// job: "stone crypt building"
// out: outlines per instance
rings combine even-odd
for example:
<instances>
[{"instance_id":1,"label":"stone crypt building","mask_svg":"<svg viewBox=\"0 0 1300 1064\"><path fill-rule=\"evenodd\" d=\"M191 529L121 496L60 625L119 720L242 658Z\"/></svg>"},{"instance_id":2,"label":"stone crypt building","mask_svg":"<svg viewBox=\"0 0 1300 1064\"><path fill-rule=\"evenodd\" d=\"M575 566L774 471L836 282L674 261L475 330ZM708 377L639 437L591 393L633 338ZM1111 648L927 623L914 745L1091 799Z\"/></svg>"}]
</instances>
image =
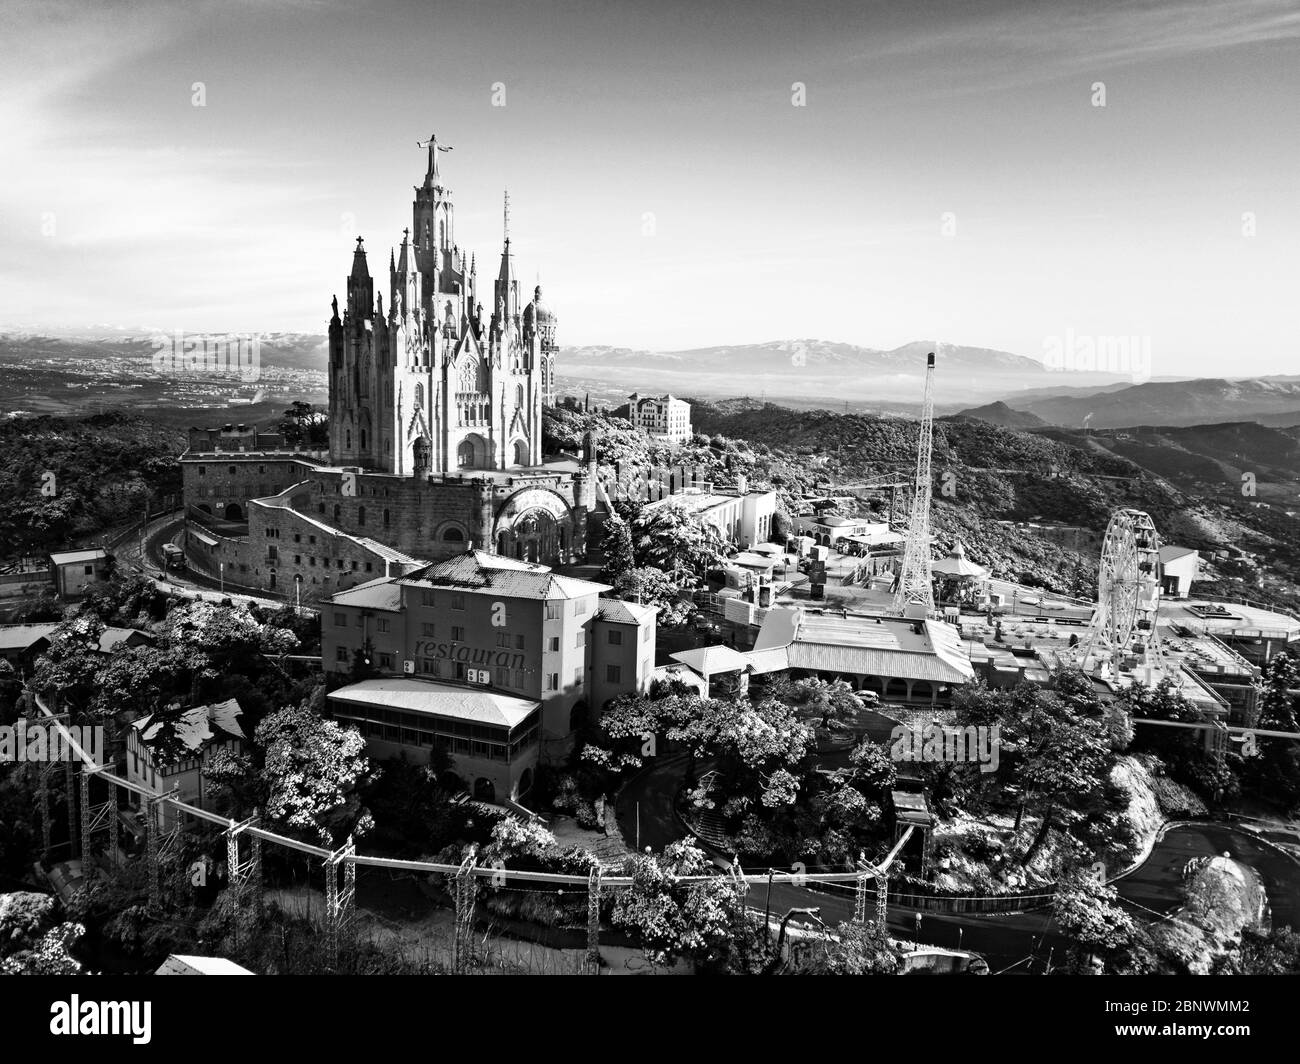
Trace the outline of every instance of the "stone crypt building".
<instances>
[{"instance_id":1,"label":"stone crypt building","mask_svg":"<svg viewBox=\"0 0 1300 1064\"><path fill-rule=\"evenodd\" d=\"M542 300L540 287L522 305L510 237L507 198L503 249L490 294L478 279L476 258L457 245L451 192L440 175L440 145L430 138L424 182L415 188L411 226L390 258L387 302L371 271L363 240L358 236L341 306L336 296L328 328L329 451L294 450L278 435L242 425L193 430L182 463L187 520L184 547L188 563L235 586L273 591L315 601L362 582L393 575L475 548L549 566L583 559L587 511L594 505L595 457L589 440L582 455L545 462L542 453L542 407L555 397L556 318Z\"/></svg>"}]
</instances>

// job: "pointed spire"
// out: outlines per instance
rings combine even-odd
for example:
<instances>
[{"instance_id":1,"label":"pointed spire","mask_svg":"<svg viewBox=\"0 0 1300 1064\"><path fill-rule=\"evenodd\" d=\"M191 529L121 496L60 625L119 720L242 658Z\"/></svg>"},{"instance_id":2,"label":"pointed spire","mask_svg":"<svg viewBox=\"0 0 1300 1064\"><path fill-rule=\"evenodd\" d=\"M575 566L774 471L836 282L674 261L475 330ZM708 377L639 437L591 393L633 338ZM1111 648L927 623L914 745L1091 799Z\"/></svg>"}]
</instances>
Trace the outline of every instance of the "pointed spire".
<instances>
[{"instance_id":1,"label":"pointed spire","mask_svg":"<svg viewBox=\"0 0 1300 1064\"><path fill-rule=\"evenodd\" d=\"M351 275L353 279L369 279L367 260L362 237L358 235L356 239L357 246L354 253L354 258Z\"/></svg>"},{"instance_id":2,"label":"pointed spire","mask_svg":"<svg viewBox=\"0 0 1300 1064\"><path fill-rule=\"evenodd\" d=\"M403 230L403 240L400 246L400 256L397 267L398 271L404 274L408 272L411 268L409 235L410 231L409 227Z\"/></svg>"},{"instance_id":3,"label":"pointed spire","mask_svg":"<svg viewBox=\"0 0 1300 1064\"><path fill-rule=\"evenodd\" d=\"M504 204L503 215L504 241L507 246L510 242L509 194L508 188L504 192Z\"/></svg>"}]
</instances>

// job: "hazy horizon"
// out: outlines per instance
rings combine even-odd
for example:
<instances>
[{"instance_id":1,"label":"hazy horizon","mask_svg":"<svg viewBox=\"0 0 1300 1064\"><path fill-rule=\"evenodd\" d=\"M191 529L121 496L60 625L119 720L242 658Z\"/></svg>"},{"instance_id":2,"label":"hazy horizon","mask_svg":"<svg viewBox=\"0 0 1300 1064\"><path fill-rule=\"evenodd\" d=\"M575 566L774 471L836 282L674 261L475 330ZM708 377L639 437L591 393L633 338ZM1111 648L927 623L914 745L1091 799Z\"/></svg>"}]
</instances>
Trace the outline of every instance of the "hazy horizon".
<instances>
[{"instance_id":1,"label":"hazy horizon","mask_svg":"<svg viewBox=\"0 0 1300 1064\"><path fill-rule=\"evenodd\" d=\"M926 336L1042 360L1049 337L1147 337L1153 378L1286 374L1296 361L1291 288L1300 271L1300 209L1290 184L1300 165L1294 103L1300 88L1300 10L1278 0L1037 5L1021 2L758 4L495 3L357 7L335 2L97 4L0 2L11 62L0 75L0 127L13 167L0 190L0 328L86 329L96 322L192 331L322 332L362 234L380 292L425 162L415 142L433 133L455 149L440 160L456 204L458 241L478 255L481 285L496 274L503 188L511 190L511 232L522 289L539 277L559 321L559 344L669 351L810 337L887 351ZM791 105L795 82L804 84L806 106Z\"/></svg>"}]
</instances>

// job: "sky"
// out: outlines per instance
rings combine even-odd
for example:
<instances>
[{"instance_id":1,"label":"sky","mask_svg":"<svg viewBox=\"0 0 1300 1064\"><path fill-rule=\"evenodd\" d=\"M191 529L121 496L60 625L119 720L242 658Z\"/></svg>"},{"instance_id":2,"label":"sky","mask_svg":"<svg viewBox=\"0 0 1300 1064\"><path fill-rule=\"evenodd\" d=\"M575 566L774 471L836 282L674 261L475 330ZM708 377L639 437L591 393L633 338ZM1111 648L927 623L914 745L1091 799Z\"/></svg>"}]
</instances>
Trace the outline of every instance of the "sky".
<instances>
[{"instance_id":1,"label":"sky","mask_svg":"<svg viewBox=\"0 0 1300 1064\"><path fill-rule=\"evenodd\" d=\"M1039 357L1062 337L1138 337L1150 347L1152 376L1216 376L1300 372L1296 284L1300 268L1300 7L1292 0L1132 3L910 1L900 3L641 0L400 3L228 0L177 4L0 0L0 160L0 328L113 326L202 330L324 332L332 294L342 294L356 235L365 237L372 273L383 278L425 164L416 142L436 132L456 208L456 236L492 277L501 250L503 189L509 188L516 268L527 290L538 278L559 321L559 343L671 350L809 337L885 349L927 338Z\"/></svg>"}]
</instances>

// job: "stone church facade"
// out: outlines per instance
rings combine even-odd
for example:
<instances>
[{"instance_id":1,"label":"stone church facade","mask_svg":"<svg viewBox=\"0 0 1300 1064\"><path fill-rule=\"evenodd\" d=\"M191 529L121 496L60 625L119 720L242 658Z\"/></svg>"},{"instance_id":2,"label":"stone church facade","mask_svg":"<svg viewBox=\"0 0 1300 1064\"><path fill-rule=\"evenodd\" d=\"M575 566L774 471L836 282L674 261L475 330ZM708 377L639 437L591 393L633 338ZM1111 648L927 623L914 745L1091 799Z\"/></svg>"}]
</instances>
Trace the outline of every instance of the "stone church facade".
<instances>
[{"instance_id":1,"label":"stone church facade","mask_svg":"<svg viewBox=\"0 0 1300 1064\"><path fill-rule=\"evenodd\" d=\"M415 188L412 225L390 257L387 308L372 276L362 238L357 238L342 308L336 296L328 327L329 451L291 450L280 436L241 425L192 430L182 462L187 521L184 547L189 564L238 586L320 599L346 587L475 548L552 566L584 558L586 517L595 500L595 460L589 441L583 454L545 462L542 455L542 408L554 400L556 320L537 290L521 307L506 210L505 238L487 312L481 301L476 259L456 244L451 193L440 177L440 146L430 139L424 182Z\"/></svg>"}]
</instances>

